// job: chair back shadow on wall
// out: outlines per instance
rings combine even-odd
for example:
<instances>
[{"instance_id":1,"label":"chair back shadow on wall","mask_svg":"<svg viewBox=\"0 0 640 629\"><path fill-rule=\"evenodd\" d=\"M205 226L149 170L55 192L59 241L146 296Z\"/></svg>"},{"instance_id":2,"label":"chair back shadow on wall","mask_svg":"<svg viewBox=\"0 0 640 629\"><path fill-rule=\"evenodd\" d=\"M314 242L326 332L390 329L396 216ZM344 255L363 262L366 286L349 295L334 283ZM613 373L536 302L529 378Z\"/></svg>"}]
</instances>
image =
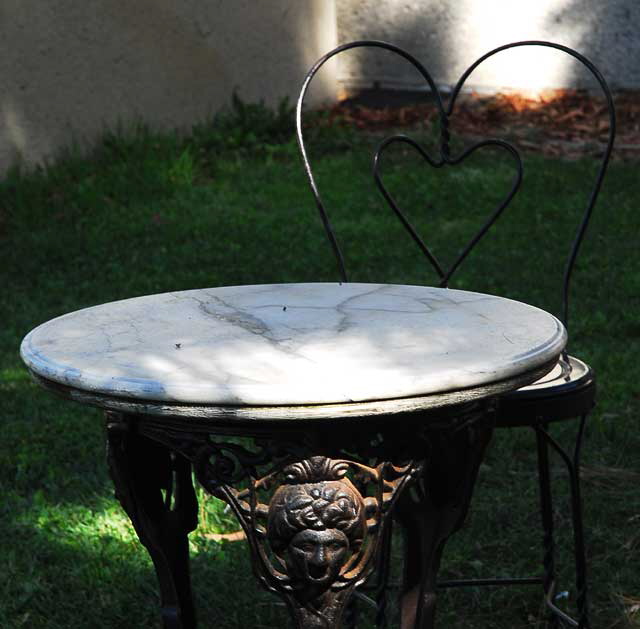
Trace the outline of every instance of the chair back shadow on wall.
<instances>
[{"instance_id":1,"label":"chair back shadow on wall","mask_svg":"<svg viewBox=\"0 0 640 629\"><path fill-rule=\"evenodd\" d=\"M519 47L547 47L568 54L586 67L596 80L605 95L609 119L608 140L584 210L564 264L560 319L568 328L570 287L574 266L606 172L615 137L615 113L611 92L604 78L592 62L576 51L560 44L543 41L526 41L510 43L490 51L471 64L456 83L446 106L434 81L424 66L409 53L392 44L380 41L355 41L335 48L317 61L307 74L298 99L296 111L297 138L304 166L321 220L335 257L341 281L347 282L348 278L343 255L317 186L309 161L302 132L302 110L305 94L314 76L324 63L339 53L356 48L375 48L387 50L400 56L413 65L428 84L436 107L440 131L438 156L432 157L417 141L406 135L392 135L381 142L374 155L373 175L375 183L385 200L438 275L440 287L449 287L455 273L477 244L499 218L519 189L523 176L522 161L516 148L508 142L498 139L486 139L476 143L456 155L451 154L449 121L455 113L456 101L467 79L480 64L497 54ZM586 363L572 356L566 351L552 372L540 380L504 397L499 404L495 424L497 428L528 426L535 430L543 541L543 576L502 579L466 579L439 583L439 587L536 584L542 585L551 623L562 622L571 627L589 628L587 600L587 579L579 475L580 453L586 418L595 401L595 378L592 370ZM509 191L448 267L443 266L414 228L384 184L381 173L384 152L394 144L404 144L416 151L431 167L436 169L460 164L469 157L484 148L498 149L510 157L515 167L513 180ZM576 617L570 616L554 604L556 586L554 548L554 528L549 469L549 447L556 451L568 469L573 530L576 589ZM575 442L568 453L548 432L550 422L578 418ZM381 566L379 571L378 598L378 625L384 625L386 601L383 594L388 574L388 566ZM411 553L412 539L406 539L405 554Z\"/></svg>"}]
</instances>

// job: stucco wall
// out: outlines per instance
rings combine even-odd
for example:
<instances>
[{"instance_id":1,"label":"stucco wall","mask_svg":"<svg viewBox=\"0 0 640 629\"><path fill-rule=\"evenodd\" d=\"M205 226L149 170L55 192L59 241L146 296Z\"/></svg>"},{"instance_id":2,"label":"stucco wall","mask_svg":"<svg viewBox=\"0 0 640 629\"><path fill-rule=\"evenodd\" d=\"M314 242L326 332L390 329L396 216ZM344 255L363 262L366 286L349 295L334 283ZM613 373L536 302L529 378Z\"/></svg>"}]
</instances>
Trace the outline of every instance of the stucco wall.
<instances>
[{"instance_id":1,"label":"stucco wall","mask_svg":"<svg viewBox=\"0 0 640 629\"><path fill-rule=\"evenodd\" d=\"M383 39L405 48L423 61L439 85L452 85L468 65L483 53L508 42L531 39L551 40L575 48L595 62L613 87L640 88L640 2L633 0L460 0L453 2L441 0L336 0L338 35L341 42L357 39ZM506 53L496 56L471 75L469 85L482 91L494 91L506 88L531 89L580 86L592 86L576 64L560 53L542 53L537 56L521 51L508 57ZM347 86L363 87L377 81L389 87L418 87L423 84L405 62L397 62L387 53L352 53L344 54L340 60L339 78Z\"/></svg>"},{"instance_id":2,"label":"stucco wall","mask_svg":"<svg viewBox=\"0 0 640 629\"><path fill-rule=\"evenodd\" d=\"M226 103L235 88L244 100L275 103L285 96L296 97L305 72L315 59L336 44L334 0L179 0L2 0L0 10L0 172L17 159L30 164L54 155L58 148L73 141L89 142L105 128L140 117L153 126L189 127ZM320 75L309 100L332 98L336 92L331 67Z\"/></svg>"},{"instance_id":3,"label":"stucco wall","mask_svg":"<svg viewBox=\"0 0 640 629\"><path fill-rule=\"evenodd\" d=\"M548 39L574 47L594 60L613 87L640 88L640 2L633 0L382 0L140 0L4 0L0 4L0 173L13 162L37 163L71 142L89 143L105 128L140 118L153 126L187 128L226 104L235 88L245 100L275 103L284 96L295 97L308 66L337 43L357 39L385 39L406 48L425 63L439 85L451 85L467 65L483 52L509 41L528 39ZM591 85L559 52L533 57L520 53L498 56L473 74L468 85L474 89L493 91L508 88L531 89ZM332 99L336 94L336 75L346 88L370 86L375 82L391 87L412 88L424 86L406 62L392 61L389 55L352 51L340 57L338 65L328 64L316 79L308 102Z\"/></svg>"}]
</instances>

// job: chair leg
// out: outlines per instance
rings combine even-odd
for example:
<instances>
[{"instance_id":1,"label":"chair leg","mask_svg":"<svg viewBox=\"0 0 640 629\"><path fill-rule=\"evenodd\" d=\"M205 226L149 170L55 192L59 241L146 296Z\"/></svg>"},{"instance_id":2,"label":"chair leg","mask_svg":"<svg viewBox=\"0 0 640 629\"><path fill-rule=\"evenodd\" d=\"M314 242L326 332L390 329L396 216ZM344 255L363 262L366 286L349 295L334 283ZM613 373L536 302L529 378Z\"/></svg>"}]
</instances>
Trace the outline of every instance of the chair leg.
<instances>
[{"instance_id":1,"label":"chair leg","mask_svg":"<svg viewBox=\"0 0 640 629\"><path fill-rule=\"evenodd\" d=\"M535 429L536 434L538 473L540 500L540 505L543 535L543 576L542 580L544 593L546 598L552 598L555 585L555 553L554 526L550 480L548 446L543 433L539 430ZM557 618L554 613L549 620L548 626L552 629L557 627Z\"/></svg>"},{"instance_id":2,"label":"chair leg","mask_svg":"<svg viewBox=\"0 0 640 629\"><path fill-rule=\"evenodd\" d=\"M583 517L580 481L580 458L582 442L587 416L585 413L581 418L573 456L573 465L569 467L571 482L572 514L572 520L574 535L574 551L576 570L577 602L579 629L589 629L586 555L584 537Z\"/></svg>"},{"instance_id":3,"label":"chair leg","mask_svg":"<svg viewBox=\"0 0 640 629\"><path fill-rule=\"evenodd\" d=\"M560 456L565 464L569 475L571 500L571 509L574 544L574 559L575 563L578 619L572 622L567 621L572 626L578 627L578 629L589 629L588 606L588 595L586 557L584 538L584 532L580 483L580 455L587 415L581 417L573 453L571 457L548 433L543 427L536 427L536 433L539 440L544 440L546 445L551 445ZM553 605L548 598L551 608L557 617L567 619L566 615Z\"/></svg>"}]
</instances>

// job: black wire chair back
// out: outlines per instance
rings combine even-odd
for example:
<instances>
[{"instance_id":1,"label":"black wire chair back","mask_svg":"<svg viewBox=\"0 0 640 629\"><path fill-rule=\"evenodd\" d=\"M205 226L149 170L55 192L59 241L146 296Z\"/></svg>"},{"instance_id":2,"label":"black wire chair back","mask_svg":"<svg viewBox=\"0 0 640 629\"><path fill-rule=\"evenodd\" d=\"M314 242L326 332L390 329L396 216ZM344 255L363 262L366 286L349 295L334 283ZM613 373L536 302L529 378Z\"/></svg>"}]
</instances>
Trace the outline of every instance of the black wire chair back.
<instances>
[{"instance_id":1,"label":"black wire chair back","mask_svg":"<svg viewBox=\"0 0 640 629\"><path fill-rule=\"evenodd\" d=\"M373 163L373 177L378 188L386 201L416 244L438 274L440 287L448 287L451 278L476 245L498 219L514 197L522 182L523 174L522 160L517 149L511 143L498 139L487 139L480 141L465 149L458 155L451 155L449 121L453 114L458 97L467 79L480 64L498 53L514 48L528 46L547 47L561 51L580 61L592 74L602 89L606 99L609 122L608 140L585 209L571 245L564 269L561 300L562 308L560 317L564 325L568 326L569 294L570 282L576 259L604 178L614 143L616 121L612 95L604 78L592 62L576 51L563 45L545 41L524 41L511 43L494 49L482 56L469 66L455 85L445 108L440 92L429 72L415 57L395 45L381 41L363 40L344 44L327 53L312 66L303 83L297 103L296 112L297 138L306 174L326 233L336 259L341 281L348 282L344 258L333 228L318 190L305 147L302 131L302 110L304 98L311 81L320 68L331 58L347 50L364 47L385 49L402 57L414 66L429 86L437 112L440 133L438 155L434 158L416 141L409 136L401 134L390 136L382 141L375 152ZM434 168L458 165L481 148L492 147L502 150L513 159L515 166L515 175L508 193L492 212L448 268L444 268L420 236L384 185L380 172L382 156L387 148L398 143L406 144L416 150L428 164Z\"/></svg>"}]
</instances>

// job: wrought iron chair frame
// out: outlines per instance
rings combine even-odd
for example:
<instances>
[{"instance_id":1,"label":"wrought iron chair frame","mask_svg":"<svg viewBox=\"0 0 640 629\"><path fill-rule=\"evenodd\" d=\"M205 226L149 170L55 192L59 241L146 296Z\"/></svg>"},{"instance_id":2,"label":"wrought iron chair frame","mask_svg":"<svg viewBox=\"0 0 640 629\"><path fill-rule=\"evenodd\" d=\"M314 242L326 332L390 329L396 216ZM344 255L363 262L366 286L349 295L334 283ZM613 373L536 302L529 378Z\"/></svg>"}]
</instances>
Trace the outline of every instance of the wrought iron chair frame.
<instances>
[{"instance_id":1,"label":"wrought iron chair frame","mask_svg":"<svg viewBox=\"0 0 640 629\"><path fill-rule=\"evenodd\" d=\"M413 65L429 86L438 115L440 127L439 157L433 158L413 139L405 135L393 135L382 141L374 155L373 174L375 182L383 197L437 273L442 287L448 287L450 279L478 242L494 224L511 201L521 184L523 175L522 161L516 148L508 142L497 139L488 139L475 143L456 156L451 155L449 123L462 88L473 71L486 60L501 52L520 47L535 46L555 49L571 56L588 69L603 91L607 104L609 119L608 141L584 212L576 233L564 268L560 319L568 328L570 283L577 256L585 235L606 171L614 143L616 123L612 94L603 76L591 61L573 49L553 42L534 40L515 42L495 48L473 62L459 78L445 107L439 90L427 69L411 54L390 43L373 40L361 40L342 45L322 56L310 69L302 85L296 108L297 139L305 170L317 208L336 260L341 281L347 282L348 278L343 255L314 178L305 146L302 130L302 111L304 98L313 77L329 59L348 50L358 48L378 48L397 54ZM471 579L441 582L437 587L542 584L553 626L559 622L582 629L589 626L587 602L587 585L579 470L581 449L587 415L595 396L595 378L589 369L586 379L579 382L580 391L572 391L568 412L554 417L534 412L535 420L500 424L496 427L531 426L536 435L544 552L544 576L507 579ZM514 159L516 172L509 194L495 209L447 270L443 268L384 186L380 173L382 155L390 145L402 142L412 147L434 168L457 165L480 148L491 146L504 150ZM554 604L555 584L553 522L549 469L549 446L560 456L569 473L576 573L578 619L568 615ZM548 432L549 421L576 417L580 417L573 453L566 452ZM385 626L385 599L381 594L377 600L378 626ZM388 575L387 565L381 565L379 591L383 591ZM569 356L565 349L563 358L569 365ZM579 408L579 412L572 412L572 405ZM390 545L390 531L386 543ZM534 395L531 404L536 404Z\"/></svg>"}]
</instances>

